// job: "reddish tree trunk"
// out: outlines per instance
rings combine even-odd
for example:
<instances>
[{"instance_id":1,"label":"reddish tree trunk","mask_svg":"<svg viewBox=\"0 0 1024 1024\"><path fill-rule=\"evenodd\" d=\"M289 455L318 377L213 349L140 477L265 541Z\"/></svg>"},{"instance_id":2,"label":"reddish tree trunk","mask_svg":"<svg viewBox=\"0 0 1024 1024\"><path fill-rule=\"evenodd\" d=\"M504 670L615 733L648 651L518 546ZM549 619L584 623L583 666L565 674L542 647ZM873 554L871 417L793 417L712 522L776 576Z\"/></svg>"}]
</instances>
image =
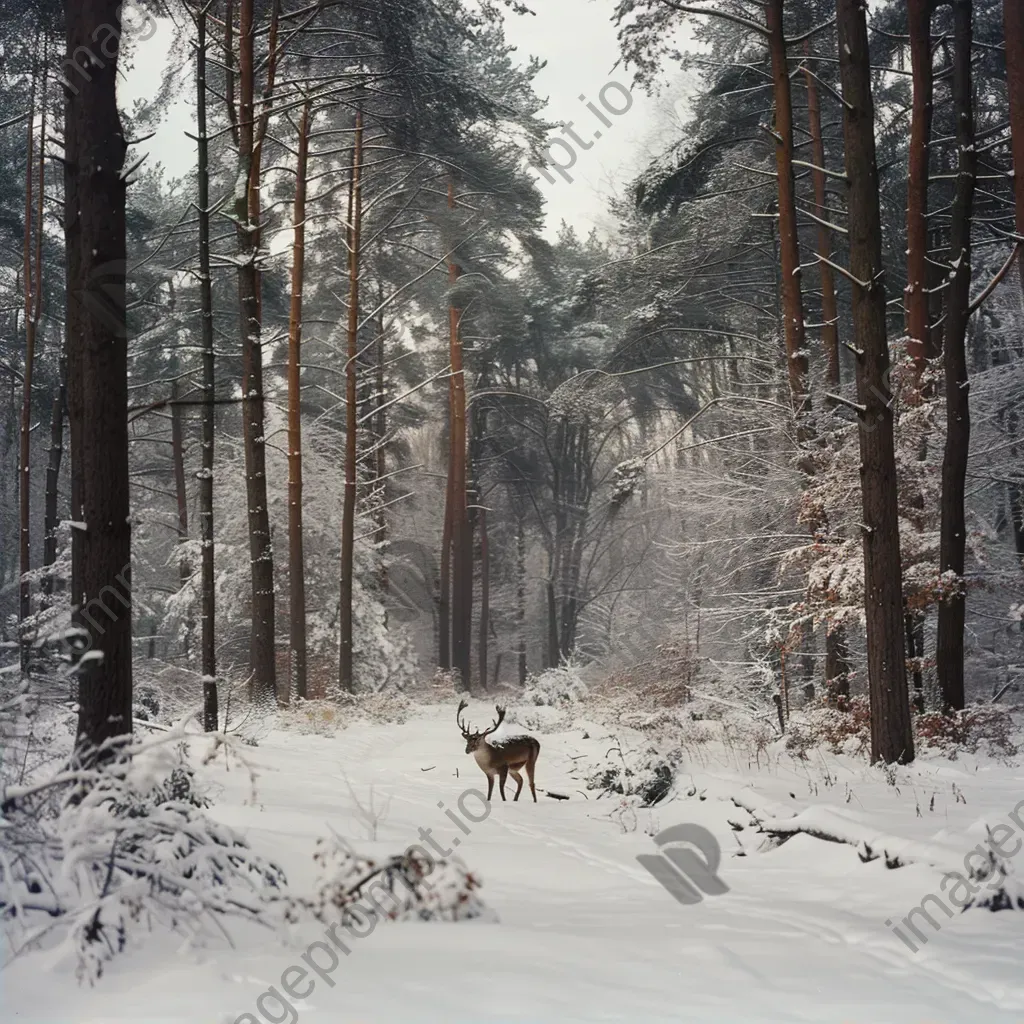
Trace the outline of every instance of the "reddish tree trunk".
<instances>
[{"instance_id":1,"label":"reddish tree trunk","mask_svg":"<svg viewBox=\"0 0 1024 1024\"><path fill-rule=\"evenodd\" d=\"M972 73L971 69L973 0L955 0L953 7L954 31L953 92L958 158L957 184L953 207L949 256L952 278L948 289L943 350L946 387L946 436L942 468L940 547L940 569L944 582L956 588L939 603L936 653L938 684L945 709L962 710L965 702L964 669L964 642L966 595L963 586L966 541L965 490L970 434L969 385L966 356L966 335L970 317L971 233L977 162L975 147Z\"/></svg>"},{"instance_id":2,"label":"reddish tree trunk","mask_svg":"<svg viewBox=\"0 0 1024 1024\"><path fill-rule=\"evenodd\" d=\"M857 393L861 405L860 440L867 649L871 716L872 760L906 763L914 759L914 750L903 644L902 582L892 410L887 400L886 382L890 365L886 329L886 301L883 277L881 225L866 14L862 0L837 0L837 23L844 116L850 260L854 341L857 350Z\"/></svg>"}]
</instances>

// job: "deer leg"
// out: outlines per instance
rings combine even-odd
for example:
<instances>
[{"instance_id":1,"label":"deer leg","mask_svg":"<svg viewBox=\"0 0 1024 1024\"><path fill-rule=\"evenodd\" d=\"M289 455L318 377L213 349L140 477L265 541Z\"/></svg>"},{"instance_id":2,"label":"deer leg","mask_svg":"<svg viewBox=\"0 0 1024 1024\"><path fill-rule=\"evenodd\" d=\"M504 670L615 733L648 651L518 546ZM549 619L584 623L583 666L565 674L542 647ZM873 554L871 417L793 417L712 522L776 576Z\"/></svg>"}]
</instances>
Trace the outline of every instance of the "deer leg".
<instances>
[{"instance_id":1,"label":"deer leg","mask_svg":"<svg viewBox=\"0 0 1024 1024\"><path fill-rule=\"evenodd\" d=\"M502 800L506 801L505 790L505 785L508 773L508 769L507 765L503 765L499 771L499 789Z\"/></svg>"},{"instance_id":2,"label":"deer leg","mask_svg":"<svg viewBox=\"0 0 1024 1024\"><path fill-rule=\"evenodd\" d=\"M524 781L519 771L515 769L510 769L510 772L517 784L517 789L513 798L514 802L518 800L524 784Z\"/></svg>"},{"instance_id":3,"label":"deer leg","mask_svg":"<svg viewBox=\"0 0 1024 1024\"><path fill-rule=\"evenodd\" d=\"M487 773L488 782L487 801L490 802L491 800L494 784L494 775Z\"/></svg>"},{"instance_id":4,"label":"deer leg","mask_svg":"<svg viewBox=\"0 0 1024 1024\"><path fill-rule=\"evenodd\" d=\"M539 753L539 749L526 763L526 771L530 786L530 788L534 802L537 802L537 798L534 780L534 773L536 761L536 757Z\"/></svg>"}]
</instances>

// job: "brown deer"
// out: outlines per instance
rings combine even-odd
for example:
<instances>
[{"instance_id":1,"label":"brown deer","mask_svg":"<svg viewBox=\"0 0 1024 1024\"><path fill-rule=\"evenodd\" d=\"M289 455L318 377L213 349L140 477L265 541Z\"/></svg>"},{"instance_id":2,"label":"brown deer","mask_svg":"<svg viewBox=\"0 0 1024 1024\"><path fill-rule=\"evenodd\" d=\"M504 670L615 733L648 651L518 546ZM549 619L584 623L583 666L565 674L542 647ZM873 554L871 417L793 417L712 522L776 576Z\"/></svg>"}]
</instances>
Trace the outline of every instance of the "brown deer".
<instances>
[{"instance_id":1,"label":"brown deer","mask_svg":"<svg viewBox=\"0 0 1024 1024\"><path fill-rule=\"evenodd\" d=\"M495 732L504 720L506 712L504 707L496 705L497 717L491 727L482 732L473 731L462 721L462 713L468 705L467 700L461 700L457 712L457 722L467 743L465 752L474 754L476 762L488 778L487 801L491 800L495 775L499 777L499 789L502 800L506 800L505 791L506 778L510 772L518 785L513 801L518 800L523 787L523 779L519 770L525 766L534 802L537 802L534 775L535 766L540 750L539 740L525 734L509 736L495 743L488 742L485 738Z\"/></svg>"}]
</instances>

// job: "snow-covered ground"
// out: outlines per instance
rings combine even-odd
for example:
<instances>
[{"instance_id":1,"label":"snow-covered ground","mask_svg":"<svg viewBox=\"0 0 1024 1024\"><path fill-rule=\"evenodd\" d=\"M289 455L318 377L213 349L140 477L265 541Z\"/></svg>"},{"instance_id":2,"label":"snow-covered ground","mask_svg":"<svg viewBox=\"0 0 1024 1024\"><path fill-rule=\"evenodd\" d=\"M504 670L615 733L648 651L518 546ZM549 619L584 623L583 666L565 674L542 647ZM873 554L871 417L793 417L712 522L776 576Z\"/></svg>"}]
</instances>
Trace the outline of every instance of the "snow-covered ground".
<instances>
[{"instance_id":1,"label":"snow-covered ground","mask_svg":"<svg viewBox=\"0 0 1024 1024\"><path fill-rule=\"evenodd\" d=\"M0 974L0 1009L4 1020L99 1024L117 1021L233 1024L237 1021L431 1024L661 1021L886 1024L998 1024L1024 1020L1024 913L975 910L940 920L941 929L914 953L888 929L939 887L941 872L917 864L890 871L880 860L862 864L852 847L799 835L774 850L757 852L763 839L729 797L748 787L765 800L802 806L826 804L851 820L894 835L970 846L989 824L1005 823L1024 798L1024 769L986 759L922 759L889 775L850 758L814 754L805 762L780 752L760 756L717 743L694 747L674 793L654 809L633 812L582 788L583 764L601 759L616 740L594 723L542 739L537 787L567 793L570 800L496 801L485 818L464 833L445 815L469 788L486 791L486 780L464 749L450 706L426 706L403 725L358 724L329 737L274 731L247 753L258 772L255 798L248 773L221 758L201 771L217 818L245 833L255 849L283 866L294 891L312 893L314 842L334 830L371 855L395 853L422 839L421 828L444 849L453 848L483 880L482 897L499 919L453 923L387 923L355 941L334 970L322 948L311 955L326 970L310 992L294 971L289 980L306 998L261 999L323 934L323 926L305 922L284 933L229 922L230 939L195 949L156 932L114 960L95 987L78 987L70 955L58 948L19 955ZM726 893L687 907L676 902L635 858L656 851L652 834L683 821L702 824L720 840ZM361 801L390 802L373 842L357 812L348 785ZM480 801L468 795L465 815L482 816Z\"/></svg>"}]
</instances>

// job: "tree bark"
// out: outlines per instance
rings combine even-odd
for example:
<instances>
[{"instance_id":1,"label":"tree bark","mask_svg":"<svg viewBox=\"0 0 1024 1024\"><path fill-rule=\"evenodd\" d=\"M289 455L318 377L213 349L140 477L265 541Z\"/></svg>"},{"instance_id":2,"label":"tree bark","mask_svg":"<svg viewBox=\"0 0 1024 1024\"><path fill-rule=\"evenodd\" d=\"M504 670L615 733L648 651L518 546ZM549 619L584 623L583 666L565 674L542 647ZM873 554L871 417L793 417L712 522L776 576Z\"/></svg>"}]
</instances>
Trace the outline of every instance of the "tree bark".
<instances>
[{"instance_id":1,"label":"tree bark","mask_svg":"<svg viewBox=\"0 0 1024 1024\"><path fill-rule=\"evenodd\" d=\"M192 574L191 566L187 555L188 527L188 513L184 450L184 434L182 412L179 402L180 388L176 375L172 382L171 397L172 459L174 472L178 522L177 527L179 554L179 582L183 588L188 585ZM194 620L190 609L184 624L184 653L187 659L191 657L192 639Z\"/></svg>"},{"instance_id":2,"label":"tree bark","mask_svg":"<svg viewBox=\"0 0 1024 1024\"><path fill-rule=\"evenodd\" d=\"M254 53L254 0L239 0L238 63L239 70L238 95L239 177L249 185L235 200L239 260L238 281L243 360L243 426L251 569L250 693L258 703L276 704L277 695L275 653L275 606L272 541L270 532L266 472L265 423L257 241L258 231L250 201L260 177L254 135L254 98L255 76Z\"/></svg>"},{"instance_id":3,"label":"tree bark","mask_svg":"<svg viewBox=\"0 0 1024 1024\"><path fill-rule=\"evenodd\" d=\"M452 527L453 500L452 495L452 459L451 438L449 438L448 466L441 545L441 557L439 570L438 621L438 665L444 671L451 670L451 632L450 619ZM451 393L451 382L449 382L449 403L452 404Z\"/></svg>"},{"instance_id":4,"label":"tree bark","mask_svg":"<svg viewBox=\"0 0 1024 1024\"><path fill-rule=\"evenodd\" d=\"M526 552L525 533L522 515L517 510L516 525L516 608L518 643L518 678L520 686L525 686L528 673L526 635L525 631L526 619Z\"/></svg>"},{"instance_id":5,"label":"tree bark","mask_svg":"<svg viewBox=\"0 0 1024 1024\"><path fill-rule=\"evenodd\" d=\"M55 564L57 556L57 540L59 524L58 491L64 444L63 440L66 399L66 357L62 356L60 363L60 383L54 392L51 409L50 434L46 480L44 522L44 543L43 566L49 568ZM49 599L58 587L52 571L42 579L43 607L49 607Z\"/></svg>"},{"instance_id":6,"label":"tree bark","mask_svg":"<svg viewBox=\"0 0 1024 1024\"><path fill-rule=\"evenodd\" d=\"M1013 166L1018 169L1024 167L1024 7L1016 0L1004 0L1004 33ZM1024 493L1018 486L1009 486L1008 497L1016 552L1024 569ZM1014 177L1015 223L1017 236L1024 236L1024 173L1016 173ZM1018 266L1022 290L1024 293L1024 252L1018 255Z\"/></svg>"},{"instance_id":7,"label":"tree bark","mask_svg":"<svg viewBox=\"0 0 1024 1024\"><path fill-rule=\"evenodd\" d=\"M794 413L800 419L810 409L807 388L808 360L805 345L805 327L801 297L799 245L793 172L793 127L791 89L783 24L783 0L766 0L765 10L774 89L775 121L773 132L776 142L776 162L777 166L782 309L789 384Z\"/></svg>"},{"instance_id":8,"label":"tree bark","mask_svg":"<svg viewBox=\"0 0 1024 1024\"><path fill-rule=\"evenodd\" d=\"M201 433L201 470L199 474L199 507L201 554L201 650L204 731L217 731L219 719L215 633L215 566L213 494L215 427L215 358L211 268L210 261L209 144L207 134L206 78L207 14L202 6L197 13L197 113L198 147L197 177L200 283L203 399Z\"/></svg>"},{"instance_id":9,"label":"tree bark","mask_svg":"<svg viewBox=\"0 0 1024 1024\"><path fill-rule=\"evenodd\" d=\"M861 0L837 0L837 22L844 117L850 261L852 301L858 399L861 406L860 440L867 649L871 715L872 761L905 762L913 760L914 750L903 644L902 583L892 411L886 390L890 365L886 329L886 301L883 274L878 176L874 130L875 125L865 7Z\"/></svg>"},{"instance_id":10,"label":"tree bark","mask_svg":"<svg viewBox=\"0 0 1024 1024\"><path fill-rule=\"evenodd\" d=\"M304 250L310 119L312 102L308 97L303 107L299 130L293 222L293 247L288 361L289 571L289 639L289 688L299 700L307 700L307 652L302 504L301 362L302 310L304 279Z\"/></svg>"},{"instance_id":11,"label":"tree bark","mask_svg":"<svg viewBox=\"0 0 1024 1024\"><path fill-rule=\"evenodd\" d=\"M374 452L375 458L374 475L378 501L377 526L374 535L374 542L380 554L380 583L382 592L387 592L389 585L388 563L384 553L384 546L387 541L388 534L386 464L386 451L387 415L385 385L385 359L384 282L379 281L378 302L381 308L378 317L375 362L375 411L373 419Z\"/></svg>"},{"instance_id":12,"label":"tree bark","mask_svg":"<svg viewBox=\"0 0 1024 1024\"><path fill-rule=\"evenodd\" d=\"M31 614L31 586L28 576L31 569L30 518L30 489L32 387L36 345L42 298L42 245L46 123L46 103L45 72L43 78L39 151L39 181L34 186L33 177L35 172L34 153L35 105L37 70L33 76L28 124L26 167L24 251L24 296L25 350L22 411L20 429L19 486L20 540L19 547L20 588L19 619L23 626ZM21 639L21 661L23 672L29 669L30 639L24 632ZM35 216L36 244L33 262L33 216ZM33 213L33 196L38 198L38 209Z\"/></svg>"},{"instance_id":13,"label":"tree bark","mask_svg":"<svg viewBox=\"0 0 1024 1024\"><path fill-rule=\"evenodd\" d=\"M549 578L546 584L547 622L547 659L548 667L557 667L560 663L559 635L555 589L553 580Z\"/></svg>"},{"instance_id":14,"label":"tree bark","mask_svg":"<svg viewBox=\"0 0 1024 1024\"><path fill-rule=\"evenodd\" d=\"M488 679L488 634L490 614L490 571L486 509L481 506L478 515L480 535L481 600L478 639L478 672L481 689L486 690Z\"/></svg>"},{"instance_id":15,"label":"tree bark","mask_svg":"<svg viewBox=\"0 0 1024 1024\"><path fill-rule=\"evenodd\" d=\"M345 483L342 532L340 665L339 682L342 689L354 693L353 652L353 614L354 540L357 476L357 378L361 205L362 137L363 131L362 113L357 108L352 156L349 214L349 299L347 333Z\"/></svg>"},{"instance_id":16,"label":"tree bark","mask_svg":"<svg viewBox=\"0 0 1024 1024\"><path fill-rule=\"evenodd\" d=\"M816 214L821 221L829 220L825 172L825 151L822 131L820 97L815 76L809 67L805 70L808 105L808 117L812 148L812 162L815 166L811 173L814 191ZM826 360L828 384L838 388L841 383L839 353L839 319L833 269L824 259L818 262L822 294L822 341ZM818 222L816 234L818 255L827 259L832 259L832 236L830 230L825 224ZM804 46L805 55L810 55L810 41L806 40Z\"/></svg>"},{"instance_id":17,"label":"tree bark","mask_svg":"<svg viewBox=\"0 0 1024 1024\"><path fill-rule=\"evenodd\" d=\"M451 591L452 665L459 677L457 687L468 691L471 675L472 569L472 537L468 514L467 497L467 450L466 393L460 325L462 310L449 303L449 349L451 369L450 414L451 449L452 453L450 470L452 511L451 524ZM455 240L449 239L449 285L453 288L462 272L454 257ZM448 189L448 210L455 210L454 182L450 179Z\"/></svg>"},{"instance_id":18,"label":"tree bark","mask_svg":"<svg viewBox=\"0 0 1024 1024\"><path fill-rule=\"evenodd\" d=\"M933 79L931 37L931 23L935 0L908 0L908 21L912 68L912 117L908 167L907 246L907 281L905 300L909 355L915 367L915 388L910 400L918 401L921 376L926 369L930 331L930 315L928 255L929 241L928 206L929 168L933 106Z\"/></svg>"},{"instance_id":19,"label":"tree bark","mask_svg":"<svg viewBox=\"0 0 1024 1024\"><path fill-rule=\"evenodd\" d=\"M127 336L125 289L125 183L122 173L126 144L116 102L120 0L66 0L64 6L67 60L103 35L106 64L90 66L91 76L66 88L65 119L65 226L69 360L73 461L80 469L81 529L81 566L85 605L81 615L90 657L79 661L79 742L88 749L132 730L131 587L128 449ZM114 597L122 607L110 607ZM96 619L101 609L108 617Z\"/></svg>"},{"instance_id":20,"label":"tree bark","mask_svg":"<svg viewBox=\"0 0 1024 1024\"><path fill-rule=\"evenodd\" d=\"M969 384L966 356L966 337L970 315L971 255L971 233L977 162L975 149L972 70L971 71L973 0L957 0L953 3L954 49L952 84L958 156L958 175L952 215L949 260L952 277L948 290L943 350L946 399L946 435L942 467L940 546L940 569L943 585L952 588L938 604L937 675L942 702L946 710L961 710L965 702L964 667L964 642L966 599L964 578L966 541L965 488L970 436Z\"/></svg>"},{"instance_id":21,"label":"tree bark","mask_svg":"<svg viewBox=\"0 0 1024 1024\"><path fill-rule=\"evenodd\" d=\"M1004 21L1005 56L1007 72L1007 90L1009 102L1013 166L1018 169L1014 176L1015 216L1016 234L1024 237L1024 174L1019 169L1024 167L1024 6L1017 0L1004 0L1003 12ZM1018 259L1022 290L1024 290L1024 253L1020 253Z\"/></svg>"}]
</instances>

